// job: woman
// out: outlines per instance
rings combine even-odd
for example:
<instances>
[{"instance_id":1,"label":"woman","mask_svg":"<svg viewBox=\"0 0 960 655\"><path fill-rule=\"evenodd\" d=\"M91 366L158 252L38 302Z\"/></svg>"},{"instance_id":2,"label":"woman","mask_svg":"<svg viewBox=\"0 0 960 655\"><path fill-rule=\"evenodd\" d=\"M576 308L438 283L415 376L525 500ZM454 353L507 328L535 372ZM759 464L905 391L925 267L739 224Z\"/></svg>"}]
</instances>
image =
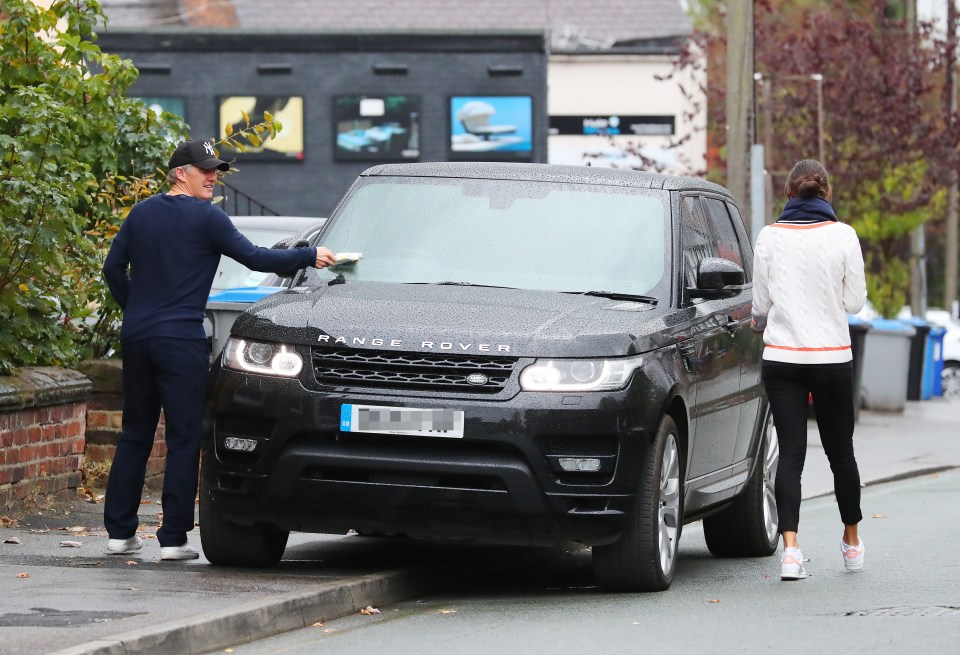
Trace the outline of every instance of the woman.
<instances>
[{"instance_id":1,"label":"woman","mask_svg":"<svg viewBox=\"0 0 960 655\"><path fill-rule=\"evenodd\" d=\"M840 549L846 570L862 569L865 548L857 530L862 517L860 507L860 480L852 442L855 421L852 355L846 312L857 313L866 300L863 258L855 230L837 220L830 203L831 189L826 169L816 160L802 160L794 166L784 187L788 200L778 221L760 230L755 247L753 329L763 331L764 347L762 377L776 426L780 452L775 491L784 550L781 561L781 580L795 580L807 577L797 539L801 490L801 476L806 452L808 399L812 397L821 440L834 476L834 488L844 528Z\"/></svg>"}]
</instances>

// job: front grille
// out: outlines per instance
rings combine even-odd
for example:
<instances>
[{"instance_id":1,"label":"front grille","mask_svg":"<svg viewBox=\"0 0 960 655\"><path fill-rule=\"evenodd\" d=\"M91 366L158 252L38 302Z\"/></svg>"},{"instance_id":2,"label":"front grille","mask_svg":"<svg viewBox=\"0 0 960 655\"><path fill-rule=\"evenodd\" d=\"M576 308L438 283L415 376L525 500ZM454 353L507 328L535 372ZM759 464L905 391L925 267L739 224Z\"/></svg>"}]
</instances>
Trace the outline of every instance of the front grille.
<instances>
[{"instance_id":1,"label":"front grille","mask_svg":"<svg viewBox=\"0 0 960 655\"><path fill-rule=\"evenodd\" d=\"M497 393L505 387L517 362L516 358L450 355L441 353L412 353L312 348L312 360L315 377L318 384L334 386L359 386L392 389L411 389L481 393ZM479 375L486 376L486 381L476 380ZM467 382L472 375L475 382Z\"/></svg>"}]
</instances>

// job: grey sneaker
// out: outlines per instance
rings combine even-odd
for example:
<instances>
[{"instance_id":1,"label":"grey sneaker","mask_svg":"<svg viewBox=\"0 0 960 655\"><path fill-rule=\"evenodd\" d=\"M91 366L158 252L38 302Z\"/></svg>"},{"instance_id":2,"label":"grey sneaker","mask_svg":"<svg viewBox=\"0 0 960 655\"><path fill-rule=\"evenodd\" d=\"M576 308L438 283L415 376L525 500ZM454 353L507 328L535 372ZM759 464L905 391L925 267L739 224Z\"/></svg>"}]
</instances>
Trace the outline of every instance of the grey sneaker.
<instances>
[{"instance_id":1,"label":"grey sneaker","mask_svg":"<svg viewBox=\"0 0 960 655\"><path fill-rule=\"evenodd\" d=\"M107 550L108 554L123 554L141 550L143 543L142 539L135 535L127 539L109 539L107 546Z\"/></svg>"},{"instance_id":2,"label":"grey sneaker","mask_svg":"<svg viewBox=\"0 0 960 655\"><path fill-rule=\"evenodd\" d=\"M803 565L803 557L800 549L791 547L785 549L781 559L781 580L797 580L806 578L807 574Z\"/></svg>"},{"instance_id":3,"label":"grey sneaker","mask_svg":"<svg viewBox=\"0 0 960 655\"><path fill-rule=\"evenodd\" d=\"M190 560L199 558L199 553L187 543L181 546L169 547L161 547L161 560Z\"/></svg>"},{"instance_id":4,"label":"grey sneaker","mask_svg":"<svg viewBox=\"0 0 960 655\"><path fill-rule=\"evenodd\" d=\"M845 569L849 571L862 570L864 563L865 546L861 537L857 546L849 546L841 539L841 547Z\"/></svg>"}]
</instances>

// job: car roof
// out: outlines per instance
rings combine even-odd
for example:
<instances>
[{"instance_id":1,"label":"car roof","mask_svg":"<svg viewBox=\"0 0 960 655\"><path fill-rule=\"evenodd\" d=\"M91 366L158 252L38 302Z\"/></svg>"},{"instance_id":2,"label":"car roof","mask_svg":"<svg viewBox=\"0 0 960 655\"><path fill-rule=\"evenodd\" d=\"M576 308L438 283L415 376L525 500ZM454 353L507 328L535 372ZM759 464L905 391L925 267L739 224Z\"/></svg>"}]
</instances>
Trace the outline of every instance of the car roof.
<instances>
[{"instance_id":1,"label":"car roof","mask_svg":"<svg viewBox=\"0 0 960 655\"><path fill-rule=\"evenodd\" d=\"M246 229L277 229L297 233L303 232L313 227L322 226L327 219L323 217L279 216L234 216L230 218L235 226L242 231Z\"/></svg>"},{"instance_id":2,"label":"car roof","mask_svg":"<svg viewBox=\"0 0 960 655\"><path fill-rule=\"evenodd\" d=\"M364 171L360 176L436 177L560 182L671 190L694 190L709 191L731 197L730 191L721 186L696 177L670 175L601 167L556 165L532 163L460 162L429 162L431 163L387 164L372 167Z\"/></svg>"}]
</instances>

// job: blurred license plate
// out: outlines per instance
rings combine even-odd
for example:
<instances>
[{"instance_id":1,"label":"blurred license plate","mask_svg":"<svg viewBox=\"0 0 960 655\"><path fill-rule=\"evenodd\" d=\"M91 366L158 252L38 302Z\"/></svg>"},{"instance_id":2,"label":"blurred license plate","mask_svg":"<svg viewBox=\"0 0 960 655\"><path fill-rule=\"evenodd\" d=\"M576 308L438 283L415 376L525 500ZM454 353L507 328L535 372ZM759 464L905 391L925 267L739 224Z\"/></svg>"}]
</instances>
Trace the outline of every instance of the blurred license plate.
<instances>
[{"instance_id":1,"label":"blurred license plate","mask_svg":"<svg viewBox=\"0 0 960 655\"><path fill-rule=\"evenodd\" d=\"M346 432L354 432L463 438L464 416L463 411L442 409L423 409L345 404L341 406L341 417L340 430Z\"/></svg>"}]
</instances>

